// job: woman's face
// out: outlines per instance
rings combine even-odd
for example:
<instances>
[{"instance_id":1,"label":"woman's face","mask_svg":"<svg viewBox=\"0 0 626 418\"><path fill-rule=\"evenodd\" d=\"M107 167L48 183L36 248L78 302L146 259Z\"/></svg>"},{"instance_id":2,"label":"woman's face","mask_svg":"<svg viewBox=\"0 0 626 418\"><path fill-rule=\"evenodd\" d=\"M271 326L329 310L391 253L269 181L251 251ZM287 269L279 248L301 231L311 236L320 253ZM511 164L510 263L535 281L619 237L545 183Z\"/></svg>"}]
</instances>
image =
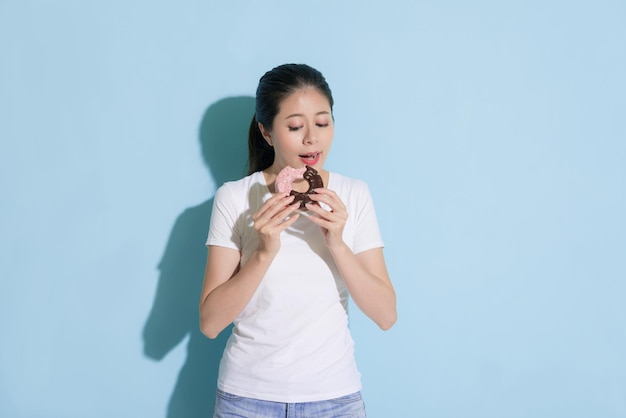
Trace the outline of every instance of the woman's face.
<instances>
[{"instance_id":1,"label":"woman's face","mask_svg":"<svg viewBox=\"0 0 626 418\"><path fill-rule=\"evenodd\" d=\"M315 88L308 87L297 90L280 102L279 111L274 120L271 132L264 129L262 125L259 126L266 140L274 148L275 154L274 162L271 168L275 174L287 165L296 168L300 168L309 165L320 172L330 150L334 133L334 127L330 104L325 95Z\"/></svg>"}]
</instances>

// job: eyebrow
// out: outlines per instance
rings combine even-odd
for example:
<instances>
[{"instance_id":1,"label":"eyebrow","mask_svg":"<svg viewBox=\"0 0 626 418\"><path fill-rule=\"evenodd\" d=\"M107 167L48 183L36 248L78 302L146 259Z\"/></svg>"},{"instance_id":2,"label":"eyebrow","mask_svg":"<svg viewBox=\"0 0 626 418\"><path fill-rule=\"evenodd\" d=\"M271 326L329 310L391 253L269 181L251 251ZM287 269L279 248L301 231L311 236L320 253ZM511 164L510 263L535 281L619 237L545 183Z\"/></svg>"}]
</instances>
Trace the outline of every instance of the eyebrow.
<instances>
[{"instance_id":1,"label":"eyebrow","mask_svg":"<svg viewBox=\"0 0 626 418\"><path fill-rule=\"evenodd\" d=\"M285 118L285 119L289 119L295 117L302 117L305 115L301 114L299 114L295 113L297 114L291 114L286 117ZM315 116L320 115L330 115L330 112L326 111L321 111L317 113L316 112Z\"/></svg>"}]
</instances>

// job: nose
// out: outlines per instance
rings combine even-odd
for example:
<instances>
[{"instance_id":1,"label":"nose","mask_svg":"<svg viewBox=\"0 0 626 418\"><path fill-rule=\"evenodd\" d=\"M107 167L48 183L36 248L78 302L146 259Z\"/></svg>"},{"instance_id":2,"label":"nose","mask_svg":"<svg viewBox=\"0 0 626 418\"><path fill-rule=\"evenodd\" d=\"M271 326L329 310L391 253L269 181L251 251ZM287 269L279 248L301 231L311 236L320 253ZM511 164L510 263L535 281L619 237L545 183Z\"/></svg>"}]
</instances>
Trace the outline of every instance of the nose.
<instances>
[{"instance_id":1,"label":"nose","mask_svg":"<svg viewBox=\"0 0 626 418\"><path fill-rule=\"evenodd\" d=\"M314 134L313 128L309 125L304 135L303 142L306 144L313 144L317 142L317 140Z\"/></svg>"}]
</instances>

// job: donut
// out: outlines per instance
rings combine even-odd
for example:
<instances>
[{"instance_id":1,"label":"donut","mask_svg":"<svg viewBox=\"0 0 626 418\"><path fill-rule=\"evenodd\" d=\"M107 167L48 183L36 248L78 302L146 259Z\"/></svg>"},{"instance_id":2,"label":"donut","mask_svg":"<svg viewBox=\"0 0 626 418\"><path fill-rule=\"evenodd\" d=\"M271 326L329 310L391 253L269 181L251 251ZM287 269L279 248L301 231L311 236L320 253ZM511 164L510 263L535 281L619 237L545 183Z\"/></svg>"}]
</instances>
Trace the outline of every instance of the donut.
<instances>
[{"instance_id":1,"label":"donut","mask_svg":"<svg viewBox=\"0 0 626 418\"><path fill-rule=\"evenodd\" d=\"M317 170L310 166L306 165L305 167L298 169L288 166L281 170L276 178L275 189L277 193L288 192L295 197L294 202L300 202L300 209L305 209L305 204L315 202L308 196L314 192L314 189L323 187L323 181ZM309 187L306 192L299 192L292 189L292 182L298 179L305 179L308 183Z\"/></svg>"},{"instance_id":2,"label":"donut","mask_svg":"<svg viewBox=\"0 0 626 418\"><path fill-rule=\"evenodd\" d=\"M287 166L281 170L277 176L275 183L275 189L277 193L281 193L290 192L292 189L292 182L298 179L303 179L304 172L306 171L306 166L299 169Z\"/></svg>"}]
</instances>

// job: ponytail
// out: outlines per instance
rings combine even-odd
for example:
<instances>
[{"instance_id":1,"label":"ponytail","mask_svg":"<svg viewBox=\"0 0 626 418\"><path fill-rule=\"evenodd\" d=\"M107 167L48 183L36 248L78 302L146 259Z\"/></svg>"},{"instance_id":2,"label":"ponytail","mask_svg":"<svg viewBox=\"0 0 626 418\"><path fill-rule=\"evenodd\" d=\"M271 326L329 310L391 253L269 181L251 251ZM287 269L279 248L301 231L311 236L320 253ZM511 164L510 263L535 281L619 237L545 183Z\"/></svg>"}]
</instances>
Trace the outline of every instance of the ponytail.
<instances>
[{"instance_id":1,"label":"ponytail","mask_svg":"<svg viewBox=\"0 0 626 418\"><path fill-rule=\"evenodd\" d=\"M258 171L262 171L271 166L274 160L274 150L267 142L259 129L255 114L253 115L249 130L248 143L249 156L248 167L248 175L249 175Z\"/></svg>"}]
</instances>

